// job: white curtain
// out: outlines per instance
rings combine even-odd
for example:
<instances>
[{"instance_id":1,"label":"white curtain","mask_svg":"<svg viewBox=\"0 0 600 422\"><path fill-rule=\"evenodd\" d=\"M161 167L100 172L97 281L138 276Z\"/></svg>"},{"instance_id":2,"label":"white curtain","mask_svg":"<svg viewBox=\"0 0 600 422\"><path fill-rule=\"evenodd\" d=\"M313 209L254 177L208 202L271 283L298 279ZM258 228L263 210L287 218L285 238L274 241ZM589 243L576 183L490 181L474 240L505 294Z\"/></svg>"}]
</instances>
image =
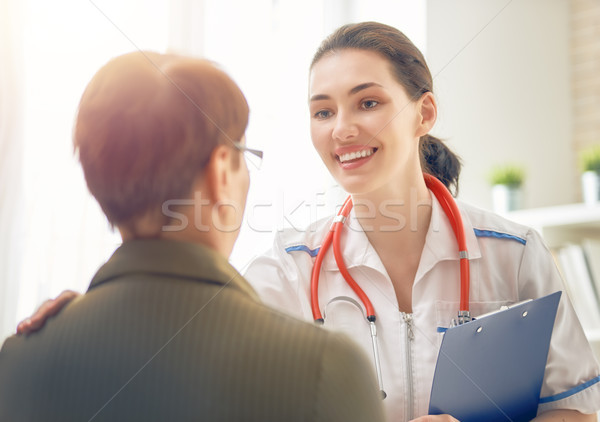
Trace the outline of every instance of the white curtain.
<instances>
[{"instance_id":1,"label":"white curtain","mask_svg":"<svg viewBox=\"0 0 600 422\"><path fill-rule=\"evenodd\" d=\"M21 83L22 61L21 49L22 41L22 33L20 25L22 13L19 0L6 0L0 3L0 331L0 335L14 331L14 325L20 266L19 262L23 252L23 218L22 181L21 176L23 146L21 141L22 95L23 87Z\"/></svg>"},{"instance_id":2,"label":"white curtain","mask_svg":"<svg viewBox=\"0 0 600 422\"><path fill-rule=\"evenodd\" d=\"M0 4L1 61L0 70L0 201L0 333L2 337L14 332L17 321L31 314L41 302L67 288L85 292L93 273L110 255L119 242L118 236L111 231L97 204L87 191L79 164L74 157L71 138L72 125L78 101L86 84L97 69L115 55L138 49L166 50L168 35L168 0L140 1L99 0L95 1L61 0L50 2L39 0L3 0Z\"/></svg>"}]
</instances>

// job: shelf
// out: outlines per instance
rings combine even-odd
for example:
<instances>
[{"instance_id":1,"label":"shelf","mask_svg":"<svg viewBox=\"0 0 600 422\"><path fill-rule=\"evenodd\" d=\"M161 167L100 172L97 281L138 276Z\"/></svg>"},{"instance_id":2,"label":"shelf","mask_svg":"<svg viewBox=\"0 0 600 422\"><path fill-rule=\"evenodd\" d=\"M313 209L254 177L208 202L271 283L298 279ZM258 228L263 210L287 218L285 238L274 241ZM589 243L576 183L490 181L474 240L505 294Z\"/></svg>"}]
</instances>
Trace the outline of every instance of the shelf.
<instances>
[{"instance_id":1,"label":"shelf","mask_svg":"<svg viewBox=\"0 0 600 422\"><path fill-rule=\"evenodd\" d=\"M580 241L586 237L600 237L600 204L593 206L582 203L540 208L528 209L510 212L504 215L509 219L536 229L544 238L549 247L558 247L566 243L575 243Z\"/></svg>"},{"instance_id":2,"label":"shelf","mask_svg":"<svg viewBox=\"0 0 600 422\"><path fill-rule=\"evenodd\" d=\"M550 207L519 210L508 213L506 217L512 220L533 226L575 226L582 225L589 226L591 225L600 228L600 203L594 206L587 205L583 203L577 203Z\"/></svg>"},{"instance_id":3,"label":"shelf","mask_svg":"<svg viewBox=\"0 0 600 422\"><path fill-rule=\"evenodd\" d=\"M547 245L551 248L559 248L570 243L579 243L586 238L600 238L600 203L592 206L582 203L571 204L541 208L519 210L505 214L506 218L521 224L534 228L542 235ZM586 335L600 360L600 329L586 330Z\"/></svg>"}]
</instances>

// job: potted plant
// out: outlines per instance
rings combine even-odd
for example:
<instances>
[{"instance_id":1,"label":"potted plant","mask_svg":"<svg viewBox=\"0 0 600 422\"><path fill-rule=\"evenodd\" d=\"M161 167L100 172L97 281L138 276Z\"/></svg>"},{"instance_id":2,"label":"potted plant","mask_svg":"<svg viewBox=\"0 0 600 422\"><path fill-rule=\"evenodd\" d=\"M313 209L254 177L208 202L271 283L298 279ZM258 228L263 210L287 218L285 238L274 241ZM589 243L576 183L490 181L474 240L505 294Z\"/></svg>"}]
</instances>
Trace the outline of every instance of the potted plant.
<instances>
[{"instance_id":1,"label":"potted plant","mask_svg":"<svg viewBox=\"0 0 600 422\"><path fill-rule=\"evenodd\" d=\"M505 164L493 167L490 173L489 178L492 188L492 198L494 211L502 214L522 208L522 187L525 175L524 169L520 165L514 164Z\"/></svg>"},{"instance_id":2,"label":"potted plant","mask_svg":"<svg viewBox=\"0 0 600 422\"><path fill-rule=\"evenodd\" d=\"M580 160L582 172L581 181L582 179L582 191L584 202L589 205L596 205L600 200L600 145L596 145L580 151Z\"/></svg>"}]
</instances>

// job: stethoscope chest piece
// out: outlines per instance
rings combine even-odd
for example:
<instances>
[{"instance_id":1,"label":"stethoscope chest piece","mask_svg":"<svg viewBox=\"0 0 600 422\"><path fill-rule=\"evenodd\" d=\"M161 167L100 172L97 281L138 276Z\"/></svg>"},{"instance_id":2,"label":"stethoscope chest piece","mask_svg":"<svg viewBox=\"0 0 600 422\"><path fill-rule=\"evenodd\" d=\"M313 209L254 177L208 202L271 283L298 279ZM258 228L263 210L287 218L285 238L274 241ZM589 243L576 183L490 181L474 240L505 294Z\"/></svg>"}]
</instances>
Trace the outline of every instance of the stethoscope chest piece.
<instances>
[{"instance_id":1,"label":"stethoscope chest piece","mask_svg":"<svg viewBox=\"0 0 600 422\"><path fill-rule=\"evenodd\" d=\"M355 307L361 312L363 319L367 319L369 323L371 342L374 359L375 368L377 376L380 392L382 399L386 398L388 394L384 391L383 384L383 380L380 361L378 344L377 333L376 320L375 318L369 319L364 309L358 301L351 297L347 296L337 296L330 300L326 305L323 311L323 318L319 322L322 324L330 312L331 305L338 303L348 303Z\"/></svg>"}]
</instances>

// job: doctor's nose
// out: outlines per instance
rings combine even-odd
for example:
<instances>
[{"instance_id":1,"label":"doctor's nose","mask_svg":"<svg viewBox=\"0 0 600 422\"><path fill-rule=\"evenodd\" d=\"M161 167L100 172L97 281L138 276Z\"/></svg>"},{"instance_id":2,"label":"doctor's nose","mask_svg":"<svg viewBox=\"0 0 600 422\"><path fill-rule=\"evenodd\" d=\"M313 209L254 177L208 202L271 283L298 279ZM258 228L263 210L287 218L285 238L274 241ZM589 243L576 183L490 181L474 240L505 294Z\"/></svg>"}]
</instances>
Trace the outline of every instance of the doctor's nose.
<instances>
[{"instance_id":1,"label":"doctor's nose","mask_svg":"<svg viewBox=\"0 0 600 422\"><path fill-rule=\"evenodd\" d=\"M355 121L350 113L338 113L336 117L335 124L332 133L332 137L337 140L342 142L349 141L357 136L359 131Z\"/></svg>"}]
</instances>

